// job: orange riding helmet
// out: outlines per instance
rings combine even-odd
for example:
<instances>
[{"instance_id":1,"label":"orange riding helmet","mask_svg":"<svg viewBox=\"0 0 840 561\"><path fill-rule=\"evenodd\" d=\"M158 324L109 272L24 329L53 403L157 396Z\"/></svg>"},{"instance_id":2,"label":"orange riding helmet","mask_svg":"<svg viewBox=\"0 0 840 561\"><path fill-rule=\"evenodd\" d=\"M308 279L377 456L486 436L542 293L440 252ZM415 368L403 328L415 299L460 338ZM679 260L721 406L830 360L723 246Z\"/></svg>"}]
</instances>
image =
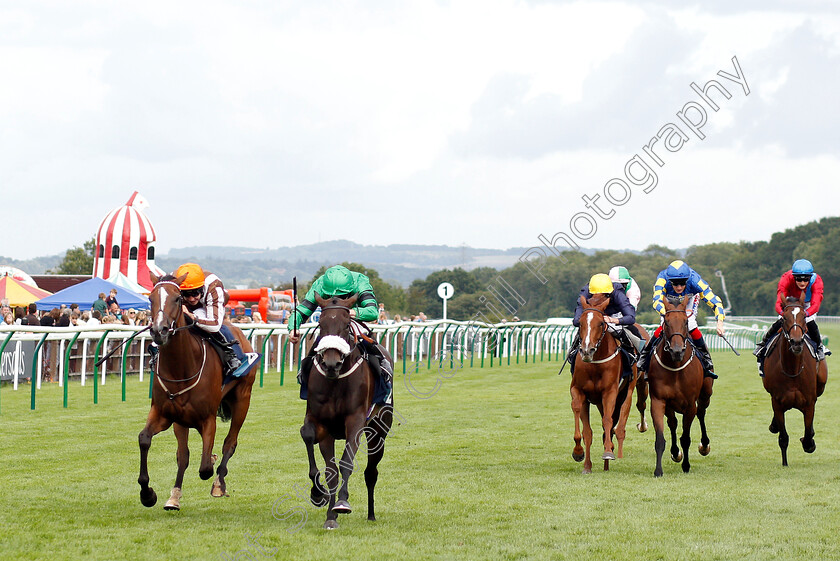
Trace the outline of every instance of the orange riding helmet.
<instances>
[{"instance_id":1,"label":"orange riding helmet","mask_svg":"<svg viewBox=\"0 0 840 561\"><path fill-rule=\"evenodd\" d=\"M175 271L174 276L178 278L186 273L186 278L180 285L180 290L191 290L203 287L205 282L205 276L204 272L200 266L194 263L186 263L182 265Z\"/></svg>"}]
</instances>

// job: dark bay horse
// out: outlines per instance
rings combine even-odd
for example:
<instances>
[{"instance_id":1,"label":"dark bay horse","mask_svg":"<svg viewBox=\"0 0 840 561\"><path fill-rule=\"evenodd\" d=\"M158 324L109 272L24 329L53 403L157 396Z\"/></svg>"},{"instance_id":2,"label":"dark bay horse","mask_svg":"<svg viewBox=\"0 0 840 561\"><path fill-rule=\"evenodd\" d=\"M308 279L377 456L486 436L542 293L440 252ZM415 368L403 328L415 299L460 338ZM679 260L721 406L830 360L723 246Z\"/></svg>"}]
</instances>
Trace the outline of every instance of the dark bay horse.
<instances>
[{"instance_id":1,"label":"dark bay horse","mask_svg":"<svg viewBox=\"0 0 840 561\"><path fill-rule=\"evenodd\" d=\"M806 348L805 335L807 331L804 300L788 297L783 312L784 321L780 336L776 341L774 349L767 349L768 354L765 360L763 384L766 391L770 394L774 416L769 428L771 433L778 433L778 440L781 451L783 466L787 466L787 450L789 439L785 424L785 413L791 409L797 409L803 413L805 429L804 436L800 439L805 453L813 453L816 447L813 425L815 406L818 397L822 395L827 381L828 369L825 361L818 361Z\"/></svg>"},{"instance_id":2,"label":"dark bay horse","mask_svg":"<svg viewBox=\"0 0 840 561\"><path fill-rule=\"evenodd\" d=\"M696 415L701 427L701 437L700 454L705 456L711 451L705 424L705 416L713 390L713 378L704 378L702 362L696 357L690 339L686 309L689 300L683 297L678 305L674 305L670 299L666 299L662 339L653 351L648 370L648 383L651 402L651 416L655 431L656 468L653 475L660 478L663 474L661 459L665 448L664 427L664 417L667 417L671 435L671 457L674 462L682 462L682 470L687 473L690 469L689 456L691 426ZM677 423L676 413L682 414L683 431L679 441L683 452L678 448L676 435Z\"/></svg>"},{"instance_id":3,"label":"dark bay horse","mask_svg":"<svg viewBox=\"0 0 840 561\"><path fill-rule=\"evenodd\" d=\"M627 380L622 380L622 359L617 340L608 331L604 312L610 301L609 296L598 294L587 300L584 296L580 297L583 310L580 320L579 334L581 343L580 350L575 360L575 367L570 386L571 404L575 418L575 426L573 460L578 461L584 460L583 474L591 474L592 466L590 451L592 440L592 429L589 416L590 404L595 404L602 416L604 452L602 456L605 471L609 469L609 461L623 457L623 445L626 433L625 429L636 381L635 366L633 375ZM613 433L616 437L618 448L616 457L612 439ZM583 425L583 437L585 448L581 446L581 421Z\"/></svg>"},{"instance_id":4,"label":"dark bay horse","mask_svg":"<svg viewBox=\"0 0 840 561\"><path fill-rule=\"evenodd\" d=\"M374 490L378 477L377 467L383 456L385 440L393 421L393 405L373 406L375 376L362 354L358 341L358 335L353 332L350 312L358 297L323 299L316 293L316 300L322 309L319 324L320 333L317 341L315 361L309 373L306 415L300 431L306 447L309 463L309 476L312 481L311 500L316 507L328 504L327 518L324 524L325 530L338 528L337 515L351 513L348 484L362 435L366 438L368 461L364 474L368 493L368 520L375 521L374 502ZM326 465L325 474L326 488L322 486L313 448L317 442ZM335 440L346 440L343 456L337 468L335 458ZM343 481L336 498L339 475ZM391 356L385 351L386 357L390 362Z\"/></svg>"},{"instance_id":5,"label":"dark bay horse","mask_svg":"<svg viewBox=\"0 0 840 561\"><path fill-rule=\"evenodd\" d=\"M222 408L230 413L231 425L222 449L223 453L211 491L213 497L226 496L227 463L236 449L238 435L249 408L252 388L256 373L256 365L244 376L222 385L223 365L218 355L207 339L192 333L184 312L179 286L187 275L178 278L168 275L161 278L151 275L154 286L151 295L151 332L154 340L160 347L152 395L151 408L144 428L139 435L140 457L140 496L143 506L150 507L156 504L157 495L149 483L147 459L152 437L172 425L178 443L177 456L178 471L171 495L164 508L168 510L179 510L183 477L189 463L188 430L193 427L201 434L203 444L199 475L204 481L212 476L216 457L212 454L215 436L217 412ZM245 352L252 352L250 344L238 328L230 326Z\"/></svg>"},{"instance_id":6,"label":"dark bay horse","mask_svg":"<svg viewBox=\"0 0 840 561\"><path fill-rule=\"evenodd\" d=\"M637 396L636 405L637 409L640 414L640 421L636 426L639 432L645 432L649 429L645 418L646 402L649 393L648 388L648 382L637 368L636 363L633 366L633 374L636 379L636 392ZM636 322L635 327L642 337L646 345L649 340L650 336L644 327Z\"/></svg>"}]
</instances>

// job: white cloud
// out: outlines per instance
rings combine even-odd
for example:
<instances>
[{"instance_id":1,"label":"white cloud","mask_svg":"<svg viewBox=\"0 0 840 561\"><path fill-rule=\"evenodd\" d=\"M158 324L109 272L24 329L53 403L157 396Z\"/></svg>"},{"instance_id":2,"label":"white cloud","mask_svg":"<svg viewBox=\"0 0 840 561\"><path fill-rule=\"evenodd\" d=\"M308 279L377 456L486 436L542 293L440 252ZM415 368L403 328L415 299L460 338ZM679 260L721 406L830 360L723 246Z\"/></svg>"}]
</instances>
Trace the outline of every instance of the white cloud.
<instances>
[{"instance_id":1,"label":"white cloud","mask_svg":"<svg viewBox=\"0 0 840 561\"><path fill-rule=\"evenodd\" d=\"M760 237L836 209L835 190L826 188L824 205L804 205L781 216L768 200L796 185L821 184L838 172L837 114L829 110L840 89L835 70L840 52L840 21L829 4L751 3L747 12L728 3L706 3L675 11L670 3L624 2L523 3L511 0L416 2L373 7L361 2L294 3L154 2L116 5L102 2L33 2L0 13L0 70L8 87L0 88L0 155L5 209L7 230L20 234L0 241L0 254L18 258L57 253L92 236L102 217L137 189L152 203L148 213L158 231L159 250L200 244L278 246L345 237L361 243L441 243L501 247L534 245L537 235L560 231L582 205L581 194L598 191L685 102L696 98L688 84L709 81L737 55L753 91L747 98L736 86L719 113L709 115L705 142L693 141L668 160L654 194L636 197L590 241L594 246L637 247L663 242L653 229L636 225L652 216L668 218L671 199L684 200L682 212L694 220L670 224L690 238L671 245ZM768 222L743 211L746 229L698 204L707 191L712 199L731 198Z\"/></svg>"}]
</instances>

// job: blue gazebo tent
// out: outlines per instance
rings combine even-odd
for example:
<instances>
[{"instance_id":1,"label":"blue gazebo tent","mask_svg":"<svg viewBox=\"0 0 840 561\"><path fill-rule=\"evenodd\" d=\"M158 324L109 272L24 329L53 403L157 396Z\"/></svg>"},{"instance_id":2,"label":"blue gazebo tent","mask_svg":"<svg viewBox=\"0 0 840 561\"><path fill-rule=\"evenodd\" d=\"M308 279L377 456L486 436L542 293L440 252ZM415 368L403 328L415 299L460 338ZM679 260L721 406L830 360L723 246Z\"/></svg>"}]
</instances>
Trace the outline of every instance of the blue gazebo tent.
<instances>
[{"instance_id":1,"label":"blue gazebo tent","mask_svg":"<svg viewBox=\"0 0 840 561\"><path fill-rule=\"evenodd\" d=\"M150 302L148 298L118 285L98 277L94 277L88 280L55 293L35 302L38 310L50 310L64 304L69 307L73 303L78 304L80 310L87 310L91 309L93 302L98 299L99 292L108 295L112 288L117 289L117 300L121 308L150 309Z\"/></svg>"}]
</instances>

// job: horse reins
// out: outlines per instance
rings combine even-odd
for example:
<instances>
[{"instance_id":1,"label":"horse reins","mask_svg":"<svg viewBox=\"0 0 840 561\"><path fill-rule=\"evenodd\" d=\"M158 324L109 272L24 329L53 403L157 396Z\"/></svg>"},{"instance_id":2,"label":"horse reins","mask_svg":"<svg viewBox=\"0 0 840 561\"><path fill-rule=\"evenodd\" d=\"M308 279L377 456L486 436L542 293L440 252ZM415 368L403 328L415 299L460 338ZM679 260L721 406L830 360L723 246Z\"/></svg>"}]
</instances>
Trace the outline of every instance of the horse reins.
<instances>
[{"instance_id":1,"label":"horse reins","mask_svg":"<svg viewBox=\"0 0 840 561\"><path fill-rule=\"evenodd\" d=\"M201 342L202 354L202 363L197 373L185 379L175 380L162 377L159 373L161 360L159 358L156 364L155 377L171 401L176 397L185 393L197 386L200 381L206 361L206 343L202 338ZM182 297L180 293L180 287L175 283L171 281L161 281L155 285L155 288L162 284L170 284L178 288L179 293L175 300L178 302L178 313L167 328L167 332L171 335L183 330L193 327L195 324L195 319L187 318L192 322L179 327L175 327L179 319L183 314L183 310ZM198 378L193 384L175 393L170 392L164 383L164 381L171 383L185 383L196 378Z\"/></svg>"},{"instance_id":2,"label":"horse reins","mask_svg":"<svg viewBox=\"0 0 840 561\"><path fill-rule=\"evenodd\" d=\"M804 327L798 323L794 323L789 329L782 328L782 332L788 343L788 349L792 343L791 333L795 328L799 328L802 333L804 338L806 331ZM800 359L800 368L798 372L794 374L789 374L783 369L781 357L780 359L780 369L783 375L789 378L796 378L804 371L805 365L805 361ZM802 307L800 303L794 304L787 304L783 310L783 312L789 308ZM781 354L783 347L779 344L780 354Z\"/></svg>"},{"instance_id":3,"label":"horse reins","mask_svg":"<svg viewBox=\"0 0 840 561\"><path fill-rule=\"evenodd\" d=\"M677 368L670 367L664 364L661 359L655 348L653 350L653 354L660 366L672 372L677 372L686 368L694 359L694 345L690 338L680 333L672 333L664 339L663 349L666 351L670 351L671 347L671 339L676 336L682 337L685 346L690 346L691 348L690 358L681 366ZM678 312L688 315L684 310L666 310L665 315L669 313ZM664 333L664 326L663 328L663 335Z\"/></svg>"}]
</instances>

